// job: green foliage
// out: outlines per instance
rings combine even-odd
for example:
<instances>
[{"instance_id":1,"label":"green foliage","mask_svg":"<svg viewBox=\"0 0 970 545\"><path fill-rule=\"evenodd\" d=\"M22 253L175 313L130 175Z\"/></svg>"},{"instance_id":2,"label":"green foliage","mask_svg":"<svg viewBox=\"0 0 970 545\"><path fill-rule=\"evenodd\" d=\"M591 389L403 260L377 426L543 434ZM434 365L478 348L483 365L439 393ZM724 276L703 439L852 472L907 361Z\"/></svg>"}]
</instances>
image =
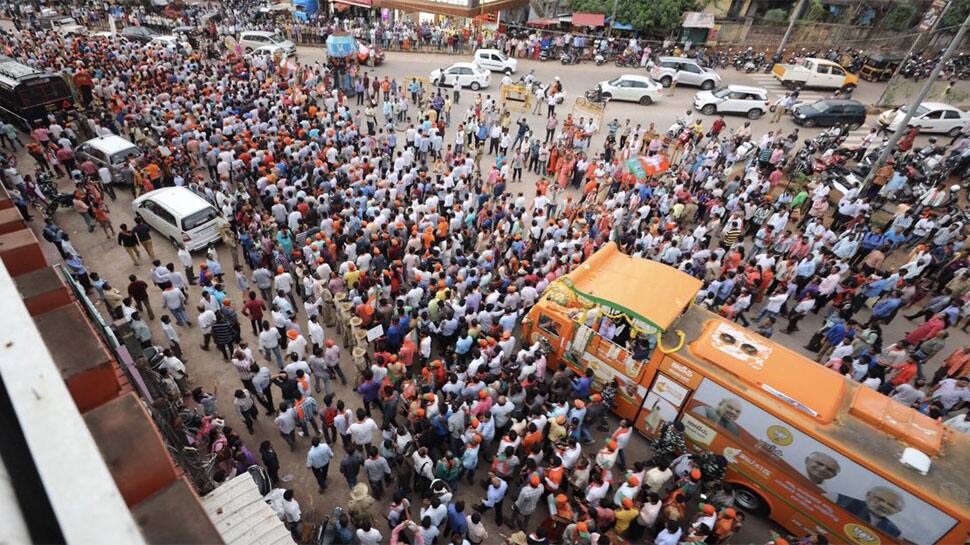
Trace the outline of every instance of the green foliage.
<instances>
[{"instance_id":1,"label":"green foliage","mask_svg":"<svg viewBox=\"0 0 970 545\"><path fill-rule=\"evenodd\" d=\"M882 29L900 31L910 28L917 8L910 4L899 4L894 7L882 20L880 25Z\"/></svg>"},{"instance_id":2,"label":"green foliage","mask_svg":"<svg viewBox=\"0 0 970 545\"><path fill-rule=\"evenodd\" d=\"M951 0L950 5L945 14L940 24L940 28L954 27L953 33L955 28L962 24L970 12L970 0Z\"/></svg>"},{"instance_id":3,"label":"green foliage","mask_svg":"<svg viewBox=\"0 0 970 545\"><path fill-rule=\"evenodd\" d=\"M616 15L617 21L631 25L636 29L650 32L657 35L667 35L681 25L684 11L696 11L709 2L702 0L617 0L617 8ZM570 7L573 11L582 12L602 13L608 16L612 13L613 0L569 0Z\"/></svg>"},{"instance_id":4,"label":"green foliage","mask_svg":"<svg viewBox=\"0 0 970 545\"><path fill-rule=\"evenodd\" d=\"M820 22L827 16L828 12L825 6L820 0L811 0L807 9L802 16L801 20L809 22Z\"/></svg>"},{"instance_id":5,"label":"green foliage","mask_svg":"<svg viewBox=\"0 0 970 545\"><path fill-rule=\"evenodd\" d=\"M784 9L780 8L777 8L766 11L763 18L765 22L772 23L783 23L787 22L788 18L788 11Z\"/></svg>"}]
</instances>

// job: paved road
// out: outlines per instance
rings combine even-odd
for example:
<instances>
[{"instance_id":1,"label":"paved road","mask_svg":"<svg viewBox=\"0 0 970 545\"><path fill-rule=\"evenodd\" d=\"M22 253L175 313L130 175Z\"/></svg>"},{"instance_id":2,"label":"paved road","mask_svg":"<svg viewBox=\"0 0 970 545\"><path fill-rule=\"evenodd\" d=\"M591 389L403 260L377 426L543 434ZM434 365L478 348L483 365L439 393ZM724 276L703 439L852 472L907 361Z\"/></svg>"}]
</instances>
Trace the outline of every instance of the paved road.
<instances>
[{"instance_id":1,"label":"paved road","mask_svg":"<svg viewBox=\"0 0 970 545\"><path fill-rule=\"evenodd\" d=\"M282 456L282 475L293 476L287 484L296 490L306 521L315 521L338 505L345 504L348 491L335 462L331 464L330 475L331 488L326 495L318 495L315 482L305 463L305 452L309 445L309 438L299 438L297 452L289 452L270 419L260 416L254 436L249 436L232 410L232 392L240 386L235 372L215 351L203 352L199 347L202 338L197 329L182 328L180 332L188 361L186 365L198 384L209 390L219 387L219 407L242 436L247 446L255 452L261 439L271 439ZM129 273L147 280L150 273L145 261L136 267L114 240L107 240L99 231L88 235L80 218L72 212L66 210L57 213L57 220L70 235L75 246L85 258L90 270L96 272L124 291ZM534 69L538 78L545 81L560 75L570 96L579 95L594 82L629 72L612 66L595 67L591 65L563 66L557 62L543 63L524 61L519 65L524 72ZM612 103L607 108L607 118L630 119L635 123L654 123L664 129L693 102L693 91L683 87L672 97L650 106ZM391 75L399 78L409 75L426 76L432 70L462 59L428 54L387 53L387 63L373 70L377 76ZM737 543L753 543L766 541L771 522L750 518L744 530L731 541ZM775 339L780 343L799 352L811 333L819 326L820 320L813 316L803 320L802 331L791 337L780 332ZM118 200L110 205L114 224L131 223L131 192L120 189ZM163 262L177 262L174 248L166 241L156 241L156 251ZM645 440L637 438L631 443L629 460L647 459L648 451ZM728 70L723 74L727 82L752 84L762 78ZM909 325L901 319L885 329L887 340L896 340ZM303 63L322 59L321 49L300 48L299 55ZM879 95L879 86L863 83L856 96L868 100ZM242 297L229 273L225 284L231 300L239 307ZM460 494L469 506L482 497L482 490L463 487ZM513 185L510 189L533 195L535 176L527 175L523 183ZM337 396L349 402L350 407L359 407L358 396L349 389L337 387ZM774 128L766 118L753 122L755 135ZM945 352L969 340L966 335L956 332ZM497 543L497 530L490 515L487 520L492 538L487 542ZM248 327L243 326L243 338L253 346L257 344ZM200 296L200 290L194 287L189 292L189 302L193 306ZM461 105L454 110L460 113L471 99L471 93L465 90ZM528 115L529 124L538 129L543 120L538 116ZM45 243L45 250L52 262L59 262L56 252ZM746 119L740 117L727 119L729 127L738 127ZM222 264L227 271L232 268L225 250L221 250ZM160 308L160 295L154 290L151 295L155 309ZM150 323L157 339L163 338L157 321ZM375 514L379 521L387 512L382 502ZM790 121L785 120L779 125L785 132L794 127ZM352 369L349 359L345 358L344 369ZM379 527L387 537L386 523ZM25 156L21 164L33 164ZM498 93L494 87L484 93ZM35 223L39 238L40 221ZM807 137L815 131L803 130Z\"/></svg>"}]
</instances>

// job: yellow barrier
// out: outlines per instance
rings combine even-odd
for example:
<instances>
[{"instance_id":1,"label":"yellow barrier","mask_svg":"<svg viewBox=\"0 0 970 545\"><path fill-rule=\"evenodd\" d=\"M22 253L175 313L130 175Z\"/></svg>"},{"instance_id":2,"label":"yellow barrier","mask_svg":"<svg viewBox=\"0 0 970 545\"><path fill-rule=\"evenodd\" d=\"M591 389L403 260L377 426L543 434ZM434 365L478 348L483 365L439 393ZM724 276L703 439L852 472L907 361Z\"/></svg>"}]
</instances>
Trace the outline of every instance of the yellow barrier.
<instances>
[{"instance_id":1,"label":"yellow barrier","mask_svg":"<svg viewBox=\"0 0 970 545\"><path fill-rule=\"evenodd\" d=\"M504 108L514 111L527 112L531 110L533 98L532 94L525 85L511 84L513 85L503 85L501 89L501 97Z\"/></svg>"},{"instance_id":2,"label":"yellow barrier","mask_svg":"<svg viewBox=\"0 0 970 545\"><path fill-rule=\"evenodd\" d=\"M592 117L596 120L596 132L598 132L602 126L605 112L605 102L601 103L595 103L588 100L584 97L576 97L573 108L574 117L577 115Z\"/></svg>"}]
</instances>

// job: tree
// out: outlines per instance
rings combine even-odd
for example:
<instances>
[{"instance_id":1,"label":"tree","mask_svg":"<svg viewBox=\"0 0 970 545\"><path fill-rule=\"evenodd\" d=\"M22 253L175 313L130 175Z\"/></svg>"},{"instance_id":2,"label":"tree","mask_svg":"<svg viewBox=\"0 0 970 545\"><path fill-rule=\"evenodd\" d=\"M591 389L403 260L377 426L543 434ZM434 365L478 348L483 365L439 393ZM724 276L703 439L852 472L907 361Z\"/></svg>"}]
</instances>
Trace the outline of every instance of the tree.
<instances>
[{"instance_id":1,"label":"tree","mask_svg":"<svg viewBox=\"0 0 970 545\"><path fill-rule=\"evenodd\" d=\"M939 26L941 28L953 28L952 32L955 32L955 27L960 26L970 12L970 0L951 0L951 3L944 16Z\"/></svg>"},{"instance_id":2,"label":"tree","mask_svg":"<svg viewBox=\"0 0 970 545\"><path fill-rule=\"evenodd\" d=\"M632 25L636 29L659 35L666 35L681 25L684 11L695 11L703 7L707 2L703 0L617 0L616 18L618 22ZM608 16L612 13L613 0L570 0L570 6L573 11L582 12L602 13Z\"/></svg>"}]
</instances>

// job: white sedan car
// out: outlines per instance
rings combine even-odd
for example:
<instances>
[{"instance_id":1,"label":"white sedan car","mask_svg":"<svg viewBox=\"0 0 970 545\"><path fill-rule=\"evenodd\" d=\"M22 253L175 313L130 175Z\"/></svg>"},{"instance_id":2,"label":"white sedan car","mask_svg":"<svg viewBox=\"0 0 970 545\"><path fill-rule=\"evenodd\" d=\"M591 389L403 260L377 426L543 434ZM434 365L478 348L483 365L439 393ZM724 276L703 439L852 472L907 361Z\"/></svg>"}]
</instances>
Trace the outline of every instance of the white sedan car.
<instances>
[{"instance_id":1,"label":"white sedan car","mask_svg":"<svg viewBox=\"0 0 970 545\"><path fill-rule=\"evenodd\" d=\"M964 112L952 106L943 103L931 102L923 102L917 108L909 122L909 126L919 127L920 132L931 133L944 133L950 136L956 136L964 125L970 120L970 113ZM885 112L878 117L878 123L884 130L895 131L903 120L906 112L906 106L897 110L892 110Z\"/></svg>"},{"instance_id":2,"label":"white sedan car","mask_svg":"<svg viewBox=\"0 0 970 545\"><path fill-rule=\"evenodd\" d=\"M631 101L646 105L658 100L661 94L662 85L653 81L648 76L632 75L623 75L615 79L599 82L603 96L610 100L616 100Z\"/></svg>"},{"instance_id":3,"label":"white sedan car","mask_svg":"<svg viewBox=\"0 0 970 545\"><path fill-rule=\"evenodd\" d=\"M462 62L452 64L452 65L444 69L437 69L432 71L429 79L433 85L437 85L454 86L456 82L462 87L467 87L475 91L489 86L491 78L491 73L479 67L472 63Z\"/></svg>"}]
</instances>

